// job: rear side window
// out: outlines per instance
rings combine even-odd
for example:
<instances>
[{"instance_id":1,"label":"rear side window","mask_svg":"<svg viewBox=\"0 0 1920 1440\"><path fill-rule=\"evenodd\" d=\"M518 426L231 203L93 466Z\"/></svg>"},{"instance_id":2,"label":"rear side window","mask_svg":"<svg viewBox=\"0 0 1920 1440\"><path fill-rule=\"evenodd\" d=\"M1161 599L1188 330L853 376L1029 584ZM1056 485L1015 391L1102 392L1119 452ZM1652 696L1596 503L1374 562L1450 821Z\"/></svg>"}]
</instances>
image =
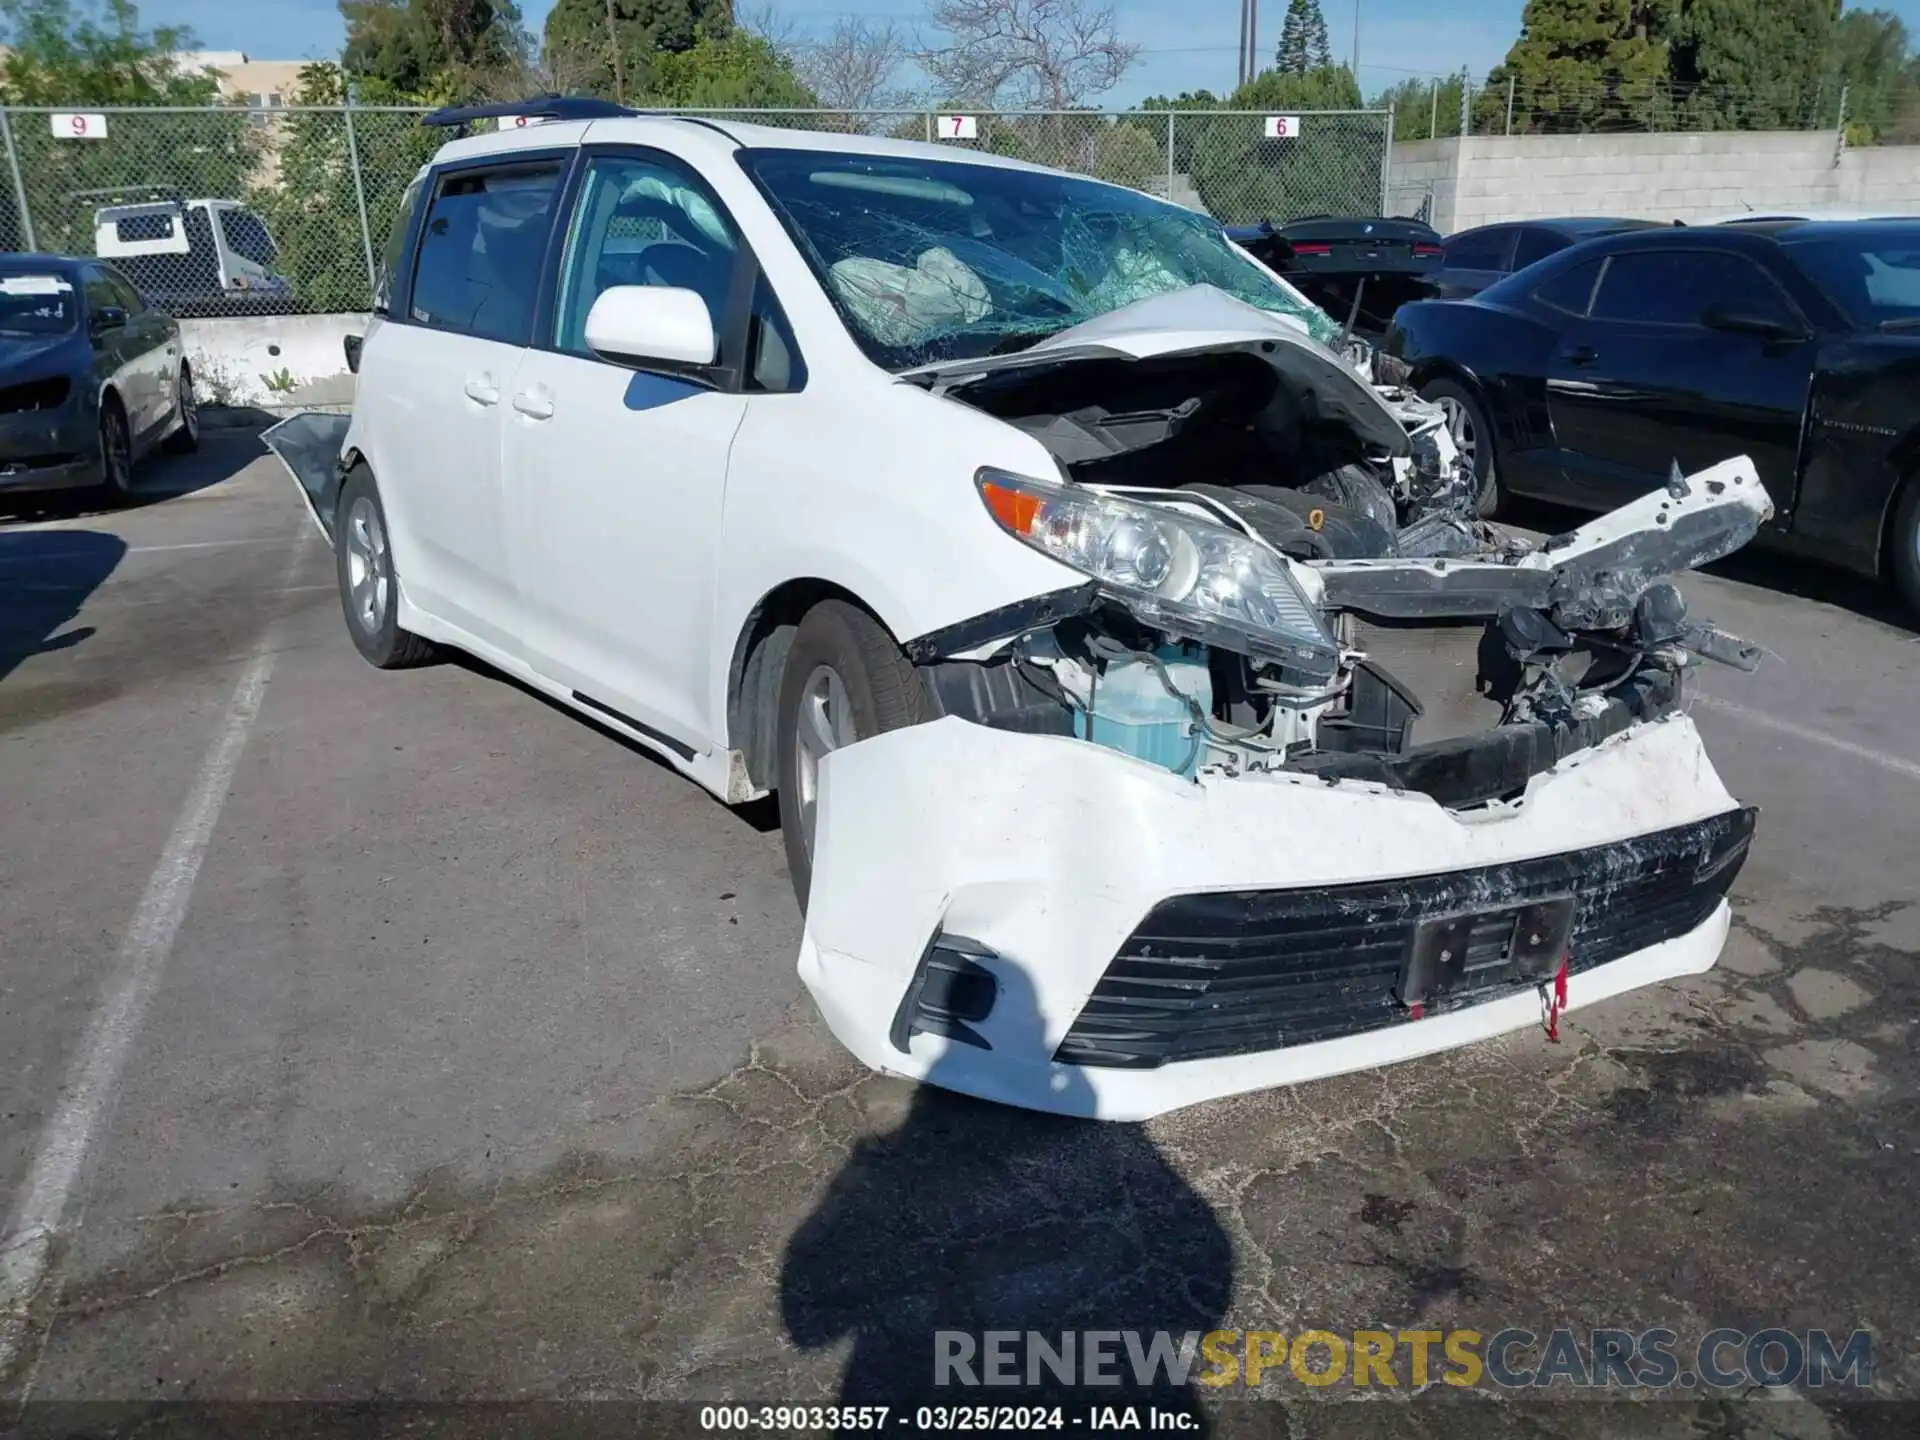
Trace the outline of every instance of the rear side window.
<instances>
[{"instance_id":1,"label":"rear side window","mask_svg":"<svg viewBox=\"0 0 1920 1440\"><path fill-rule=\"evenodd\" d=\"M1444 263L1451 268L1502 271L1506 269L1514 238L1512 229L1500 229L1463 234L1445 242Z\"/></svg>"},{"instance_id":2,"label":"rear side window","mask_svg":"<svg viewBox=\"0 0 1920 1440\"><path fill-rule=\"evenodd\" d=\"M375 285L373 309L376 314L387 315L390 310L394 280L405 263L405 250L413 218L427 183L427 176L418 176L408 185L402 197L382 252Z\"/></svg>"},{"instance_id":3,"label":"rear side window","mask_svg":"<svg viewBox=\"0 0 1920 1440\"><path fill-rule=\"evenodd\" d=\"M1528 228L1520 232L1513 262L1513 270L1523 269L1557 252L1568 244L1566 240L1550 231L1537 228Z\"/></svg>"},{"instance_id":4,"label":"rear side window","mask_svg":"<svg viewBox=\"0 0 1920 1440\"><path fill-rule=\"evenodd\" d=\"M515 345L529 344L545 249L563 170L558 161L443 176L428 211L411 285L409 317L417 323Z\"/></svg>"},{"instance_id":5,"label":"rear side window","mask_svg":"<svg viewBox=\"0 0 1920 1440\"><path fill-rule=\"evenodd\" d=\"M275 259L275 248L265 225L258 217L247 211L221 209L218 214L224 239L231 250L252 262L263 266L270 265Z\"/></svg>"},{"instance_id":6,"label":"rear side window","mask_svg":"<svg viewBox=\"0 0 1920 1440\"><path fill-rule=\"evenodd\" d=\"M152 213L121 218L114 222L115 233L118 240L124 243L160 241L171 239L174 233L172 216L168 214Z\"/></svg>"},{"instance_id":7,"label":"rear side window","mask_svg":"<svg viewBox=\"0 0 1920 1440\"><path fill-rule=\"evenodd\" d=\"M1592 318L1617 322L1696 325L1707 310L1721 306L1792 323L1793 315L1781 291L1764 270L1743 256L1705 251L1664 250L1632 252L1614 255L1592 304Z\"/></svg>"},{"instance_id":8,"label":"rear side window","mask_svg":"<svg viewBox=\"0 0 1920 1440\"><path fill-rule=\"evenodd\" d=\"M1585 315L1604 261L1595 259L1575 264L1548 277L1535 287L1532 294L1539 302L1574 315Z\"/></svg>"}]
</instances>

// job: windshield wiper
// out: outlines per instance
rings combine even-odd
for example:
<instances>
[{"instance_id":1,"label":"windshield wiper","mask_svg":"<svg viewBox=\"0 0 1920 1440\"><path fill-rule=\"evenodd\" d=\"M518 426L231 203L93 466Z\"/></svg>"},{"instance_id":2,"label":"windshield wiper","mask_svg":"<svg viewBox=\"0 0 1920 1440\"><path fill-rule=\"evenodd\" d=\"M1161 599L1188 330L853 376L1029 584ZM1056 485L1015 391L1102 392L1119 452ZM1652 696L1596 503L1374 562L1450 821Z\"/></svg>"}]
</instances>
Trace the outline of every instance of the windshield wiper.
<instances>
[{"instance_id":1,"label":"windshield wiper","mask_svg":"<svg viewBox=\"0 0 1920 1440\"><path fill-rule=\"evenodd\" d=\"M1892 318L1879 323L1878 328L1883 331L1897 330L1911 328L1920 327L1920 314Z\"/></svg>"},{"instance_id":2,"label":"windshield wiper","mask_svg":"<svg viewBox=\"0 0 1920 1440\"><path fill-rule=\"evenodd\" d=\"M1004 335L984 353L990 356L1008 355L1024 350L1070 327L1064 325L1048 328L1011 332Z\"/></svg>"}]
</instances>

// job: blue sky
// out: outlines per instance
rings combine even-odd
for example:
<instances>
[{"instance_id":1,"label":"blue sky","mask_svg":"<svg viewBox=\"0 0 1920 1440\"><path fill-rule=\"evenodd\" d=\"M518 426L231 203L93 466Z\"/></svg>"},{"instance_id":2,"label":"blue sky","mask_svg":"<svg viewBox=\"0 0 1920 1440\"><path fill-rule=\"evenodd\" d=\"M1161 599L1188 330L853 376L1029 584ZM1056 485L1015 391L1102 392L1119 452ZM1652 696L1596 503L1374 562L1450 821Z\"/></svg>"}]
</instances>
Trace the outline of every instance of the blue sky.
<instances>
[{"instance_id":1,"label":"blue sky","mask_svg":"<svg viewBox=\"0 0 1920 1440\"><path fill-rule=\"evenodd\" d=\"M1368 96L1410 75L1458 70L1464 64L1479 76L1501 59L1518 32L1523 0L1321 0L1338 58L1347 58L1353 44L1355 5L1359 3L1361 80ZM1232 88L1238 28L1237 0L1118 0L1121 34L1144 48L1139 63L1106 103L1124 106L1150 94L1209 88L1219 92ZM337 54L343 40L343 25L333 0L147 0L140 5L143 22L189 24L205 48L243 50L258 59L323 58ZM926 13L919 0L777 0L772 10L799 40L828 30L837 14L862 14L893 18L910 28ZM1260 27L1262 53L1271 56L1286 0L1263 0ZM1913 30L1920 31L1920 0L1880 0L1880 6L1898 12ZM523 12L536 33L552 0L522 0ZM750 0L739 7L743 14L755 9Z\"/></svg>"}]
</instances>

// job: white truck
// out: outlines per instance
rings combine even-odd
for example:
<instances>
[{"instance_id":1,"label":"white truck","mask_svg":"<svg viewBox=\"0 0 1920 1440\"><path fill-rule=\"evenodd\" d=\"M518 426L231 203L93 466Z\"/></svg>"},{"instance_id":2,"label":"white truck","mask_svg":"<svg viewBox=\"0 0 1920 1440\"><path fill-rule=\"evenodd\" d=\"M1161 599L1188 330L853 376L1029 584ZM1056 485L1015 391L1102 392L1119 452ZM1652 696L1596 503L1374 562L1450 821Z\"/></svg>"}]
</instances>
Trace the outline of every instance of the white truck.
<instances>
[{"instance_id":1,"label":"white truck","mask_svg":"<svg viewBox=\"0 0 1920 1440\"><path fill-rule=\"evenodd\" d=\"M184 198L170 186L145 186L79 193L76 200L98 202L93 215L94 253L114 262L154 305L176 313L252 312L275 308L271 301L291 297L290 282L272 269L278 249L264 221L240 201L220 198Z\"/></svg>"}]
</instances>

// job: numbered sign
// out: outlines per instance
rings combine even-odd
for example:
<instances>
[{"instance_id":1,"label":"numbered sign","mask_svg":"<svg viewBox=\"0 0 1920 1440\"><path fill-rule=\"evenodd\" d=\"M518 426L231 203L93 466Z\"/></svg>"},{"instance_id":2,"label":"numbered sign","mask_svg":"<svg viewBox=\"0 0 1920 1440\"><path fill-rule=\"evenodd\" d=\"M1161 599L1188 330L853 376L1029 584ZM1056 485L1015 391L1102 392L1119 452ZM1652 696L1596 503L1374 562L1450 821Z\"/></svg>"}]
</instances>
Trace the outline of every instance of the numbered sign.
<instances>
[{"instance_id":1,"label":"numbered sign","mask_svg":"<svg viewBox=\"0 0 1920 1440\"><path fill-rule=\"evenodd\" d=\"M55 112L50 116L52 135L60 139L104 139L107 134L107 115L100 113Z\"/></svg>"},{"instance_id":2,"label":"numbered sign","mask_svg":"<svg viewBox=\"0 0 1920 1440\"><path fill-rule=\"evenodd\" d=\"M1301 132L1301 121L1299 116L1265 116L1264 121L1264 136L1269 139L1297 138Z\"/></svg>"},{"instance_id":3,"label":"numbered sign","mask_svg":"<svg viewBox=\"0 0 1920 1440\"><path fill-rule=\"evenodd\" d=\"M498 123L498 128L503 131L520 129L547 123L550 117L529 115L502 116Z\"/></svg>"},{"instance_id":4,"label":"numbered sign","mask_svg":"<svg viewBox=\"0 0 1920 1440\"><path fill-rule=\"evenodd\" d=\"M969 115L943 115L937 117L936 133L939 138L949 140L974 140L978 138L978 124L977 117Z\"/></svg>"}]
</instances>

